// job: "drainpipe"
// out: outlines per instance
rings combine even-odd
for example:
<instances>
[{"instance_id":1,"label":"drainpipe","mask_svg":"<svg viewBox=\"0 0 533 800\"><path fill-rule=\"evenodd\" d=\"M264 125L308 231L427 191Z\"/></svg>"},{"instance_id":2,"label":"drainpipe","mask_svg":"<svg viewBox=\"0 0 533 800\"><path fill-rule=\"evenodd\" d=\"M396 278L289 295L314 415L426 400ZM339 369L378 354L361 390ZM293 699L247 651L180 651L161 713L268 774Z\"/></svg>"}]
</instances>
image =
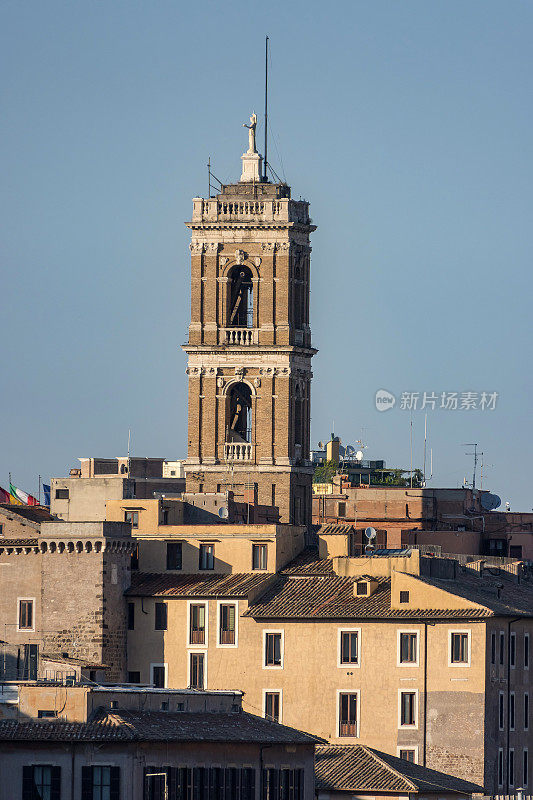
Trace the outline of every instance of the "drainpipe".
<instances>
[{"instance_id":1,"label":"drainpipe","mask_svg":"<svg viewBox=\"0 0 533 800\"><path fill-rule=\"evenodd\" d=\"M511 625L522 618L514 618L509 620L507 634L507 716L506 749L506 757L503 763L507 765L506 776L507 794L509 794L509 757L510 735L510 688L511 668L510 664L511 642L510 633L511 635ZM514 770L516 778L516 760L515 758ZM516 722L516 701L515 703L515 724ZM515 650L515 662L516 660L516 648Z\"/></svg>"},{"instance_id":2,"label":"drainpipe","mask_svg":"<svg viewBox=\"0 0 533 800\"><path fill-rule=\"evenodd\" d=\"M423 685L424 703L423 714L424 718L423 729L423 766L426 767L427 732L427 668L428 664L427 651L427 643L428 623L424 621L424 668Z\"/></svg>"}]
</instances>

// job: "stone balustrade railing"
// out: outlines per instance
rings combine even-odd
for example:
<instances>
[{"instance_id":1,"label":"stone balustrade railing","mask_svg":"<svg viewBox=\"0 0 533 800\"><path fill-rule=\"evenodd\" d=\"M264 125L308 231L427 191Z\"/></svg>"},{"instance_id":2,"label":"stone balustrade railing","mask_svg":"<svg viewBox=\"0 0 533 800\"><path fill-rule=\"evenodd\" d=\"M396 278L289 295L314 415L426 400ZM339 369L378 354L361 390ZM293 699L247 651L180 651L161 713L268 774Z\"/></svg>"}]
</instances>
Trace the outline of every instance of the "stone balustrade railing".
<instances>
[{"instance_id":1,"label":"stone balustrade railing","mask_svg":"<svg viewBox=\"0 0 533 800\"><path fill-rule=\"evenodd\" d=\"M228 345L245 346L257 344L257 329L249 328L226 328L224 332L224 343Z\"/></svg>"},{"instance_id":2,"label":"stone balustrade railing","mask_svg":"<svg viewBox=\"0 0 533 800\"><path fill-rule=\"evenodd\" d=\"M252 458L252 445L248 443L226 443L224 446L225 461L235 461L239 462L250 461Z\"/></svg>"}]
</instances>

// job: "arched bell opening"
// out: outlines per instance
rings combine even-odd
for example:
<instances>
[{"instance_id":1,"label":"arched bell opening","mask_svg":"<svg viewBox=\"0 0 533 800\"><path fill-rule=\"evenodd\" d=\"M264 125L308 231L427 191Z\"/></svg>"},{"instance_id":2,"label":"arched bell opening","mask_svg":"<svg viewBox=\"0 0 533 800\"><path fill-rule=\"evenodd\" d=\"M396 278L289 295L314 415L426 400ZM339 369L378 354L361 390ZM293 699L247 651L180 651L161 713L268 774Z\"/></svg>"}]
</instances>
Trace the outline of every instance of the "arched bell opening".
<instances>
[{"instance_id":1,"label":"arched bell opening","mask_svg":"<svg viewBox=\"0 0 533 800\"><path fill-rule=\"evenodd\" d=\"M229 284L228 299L229 303L228 312L228 327L253 328L253 291L252 272L247 266L241 265L237 265L230 270L229 277Z\"/></svg>"},{"instance_id":2,"label":"arched bell opening","mask_svg":"<svg viewBox=\"0 0 533 800\"><path fill-rule=\"evenodd\" d=\"M227 436L226 441L230 443L236 443L249 444L252 440L252 390L245 382L240 382L232 385L228 393L227 404Z\"/></svg>"}]
</instances>

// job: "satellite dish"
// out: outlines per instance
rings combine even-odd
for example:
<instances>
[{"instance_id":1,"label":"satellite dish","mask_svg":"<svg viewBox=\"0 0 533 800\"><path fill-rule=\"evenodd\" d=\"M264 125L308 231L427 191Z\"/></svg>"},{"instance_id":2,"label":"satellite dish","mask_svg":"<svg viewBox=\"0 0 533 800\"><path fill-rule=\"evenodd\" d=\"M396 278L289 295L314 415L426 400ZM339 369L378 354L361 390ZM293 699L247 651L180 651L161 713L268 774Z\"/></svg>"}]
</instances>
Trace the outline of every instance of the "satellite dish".
<instances>
[{"instance_id":1,"label":"satellite dish","mask_svg":"<svg viewBox=\"0 0 533 800\"><path fill-rule=\"evenodd\" d=\"M321 441L318 442L318 447L319 449L323 449L324 447L324 443Z\"/></svg>"},{"instance_id":2,"label":"satellite dish","mask_svg":"<svg viewBox=\"0 0 533 800\"><path fill-rule=\"evenodd\" d=\"M227 507L221 506L218 511L218 516L222 519L227 519L229 515L229 511Z\"/></svg>"},{"instance_id":3,"label":"satellite dish","mask_svg":"<svg viewBox=\"0 0 533 800\"><path fill-rule=\"evenodd\" d=\"M363 459L363 455L364 455L362 450L358 450L355 455L356 460L358 461L362 461Z\"/></svg>"},{"instance_id":4,"label":"satellite dish","mask_svg":"<svg viewBox=\"0 0 533 800\"><path fill-rule=\"evenodd\" d=\"M367 538L369 542L371 542L375 540L377 536L377 532L375 528L371 527L367 527L364 532L366 537Z\"/></svg>"},{"instance_id":5,"label":"satellite dish","mask_svg":"<svg viewBox=\"0 0 533 800\"><path fill-rule=\"evenodd\" d=\"M481 495L481 505L483 509L489 511L493 510L497 508L501 505L501 500L499 496L490 493L486 493Z\"/></svg>"},{"instance_id":6,"label":"satellite dish","mask_svg":"<svg viewBox=\"0 0 533 800\"><path fill-rule=\"evenodd\" d=\"M355 453L355 448L351 445L347 445L345 449L345 454L348 456L353 456Z\"/></svg>"}]
</instances>

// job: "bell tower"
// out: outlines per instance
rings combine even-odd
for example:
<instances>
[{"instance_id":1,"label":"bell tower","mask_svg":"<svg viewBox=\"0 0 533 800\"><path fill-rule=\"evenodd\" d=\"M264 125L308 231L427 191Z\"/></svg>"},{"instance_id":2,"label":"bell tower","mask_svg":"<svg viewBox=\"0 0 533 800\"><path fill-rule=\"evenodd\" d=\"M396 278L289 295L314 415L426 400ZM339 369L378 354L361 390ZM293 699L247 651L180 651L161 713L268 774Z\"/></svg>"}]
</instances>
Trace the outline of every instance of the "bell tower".
<instances>
[{"instance_id":1,"label":"bell tower","mask_svg":"<svg viewBox=\"0 0 533 800\"><path fill-rule=\"evenodd\" d=\"M271 183L261 176L261 157L255 147L256 116L252 115L249 128L249 147L242 157L242 174L238 183L223 185L215 197L193 199L192 221L185 224L191 231L191 320L187 345L189 389L188 404L188 457L185 465L187 492L234 491L236 500L278 508L280 522L307 525L311 523L310 402L312 346L309 323L310 233L316 229L309 218L309 203L291 199L290 187L283 183Z\"/></svg>"}]
</instances>

